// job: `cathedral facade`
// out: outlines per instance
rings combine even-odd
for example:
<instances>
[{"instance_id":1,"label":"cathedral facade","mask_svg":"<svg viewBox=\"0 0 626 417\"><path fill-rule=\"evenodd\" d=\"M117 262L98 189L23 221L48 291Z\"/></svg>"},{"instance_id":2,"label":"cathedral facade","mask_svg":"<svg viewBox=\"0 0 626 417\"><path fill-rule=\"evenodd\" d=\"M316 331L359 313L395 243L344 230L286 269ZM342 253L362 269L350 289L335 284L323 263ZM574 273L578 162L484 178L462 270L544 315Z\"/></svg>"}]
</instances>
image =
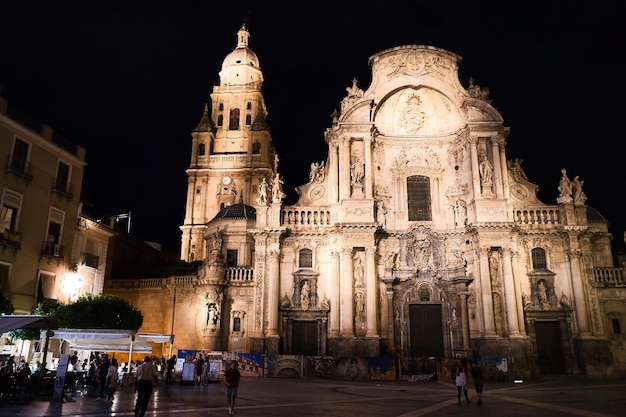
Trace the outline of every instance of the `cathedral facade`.
<instances>
[{"instance_id":1,"label":"cathedral facade","mask_svg":"<svg viewBox=\"0 0 626 417\"><path fill-rule=\"evenodd\" d=\"M262 90L263 75L257 55L249 48L249 32L245 26L238 31L236 48L226 57L200 123L192 133L192 152L188 175L187 205L181 240L181 260L198 265L197 274L147 280L139 284L120 281L106 284L105 292L122 295L146 313L141 332L175 333L174 348L343 357L505 357L515 377L531 377L545 372L613 376L626 372L623 334L626 292L623 269L614 267L607 221L587 204L581 181L563 170L554 205L537 200L537 186L527 179L519 159L508 159L505 147L509 130L489 99L487 90L470 82L466 89L458 80L459 55L431 46L407 45L385 50L370 57L372 84L362 89L354 79L324 135L329 150L325 161L304 161L310 170L309 182L297 188L298 202L286 206L280 158L273 145Z\"/></svg>"}]
</instances>

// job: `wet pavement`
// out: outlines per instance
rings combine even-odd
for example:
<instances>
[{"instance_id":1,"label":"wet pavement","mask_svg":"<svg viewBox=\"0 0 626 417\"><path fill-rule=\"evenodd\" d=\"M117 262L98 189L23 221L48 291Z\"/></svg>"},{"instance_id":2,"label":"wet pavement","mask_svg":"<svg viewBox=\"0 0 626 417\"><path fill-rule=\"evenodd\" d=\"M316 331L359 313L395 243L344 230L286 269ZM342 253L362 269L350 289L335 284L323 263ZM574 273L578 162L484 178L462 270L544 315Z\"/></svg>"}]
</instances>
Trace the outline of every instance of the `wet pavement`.
<instances>
[{"instance_id":1,"label":"wet pavement","mask_svg":"<svg viewBox=\"0 0 626 417\"><path fill-rule=\"evenodd\" d=\"M241 384L234 415L272 417L294 416L301 417L313 416L398 417L443 416L513 417L519 416L548 417L581 416L586 417L624 416L626 408L626 380L590 380L578 377L545 378L520 384L508 383L490 383L485 385L482 406L476 406L476 394L470 385L469 393L472 404L457 404L455 384L438 382L361 382L330 380L303 380L268 378L244 378ZM131 386L118 387L114 402L107 403L88 395L82 398L79 394L59 402L44 398L28 400L21 398L0 398L0 417L88 416L133 416L135 396ZM162 383L156 387L147 412L146 417L181 416L228 416L224 383L213 382L206 386L183 385L179 384L166 385Z\"/></svg>"}]
</instances>

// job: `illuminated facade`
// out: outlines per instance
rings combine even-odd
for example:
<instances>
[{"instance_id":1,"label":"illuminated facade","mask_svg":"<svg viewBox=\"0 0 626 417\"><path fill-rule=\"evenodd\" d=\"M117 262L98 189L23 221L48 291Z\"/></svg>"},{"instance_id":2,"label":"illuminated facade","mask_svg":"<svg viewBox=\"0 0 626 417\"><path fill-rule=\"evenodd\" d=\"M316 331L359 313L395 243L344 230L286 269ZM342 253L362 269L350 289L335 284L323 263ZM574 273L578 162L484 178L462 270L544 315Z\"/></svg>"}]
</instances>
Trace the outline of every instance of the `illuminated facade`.
<instances>
[{"instance_id":1,"label":"illuminated facade","mask_svg":"<svg viewBox=\"0 0 626 417\"><path fill-rule=\"evenodd\" d=\"M488 98L488 91L472 83L463 88L458 78L458 55L432 46L407 45L382 51L369 58L373 82L363 90L354 79L324 135L329 150L325 161L306 161L306 143L300 158L310 173L310 182L297 188L299 199L295 205L284 205L280 159L273 147L261 87L263 78L258 58L249 48L249 33L244 26L238 33L237 47L223 60L219 86L215 86L201 121L194 131L185 220L182 226L181 259L199 265L197 274L174 276L137 285L122 281L109 283L106 292L122 295L147 314L142 332L175 333L175 348L311 355L429 357L506 357L514 377L529 377L543 372L615 376L626 372L623 330L626 292L622 269L613 267L608 222L587 204L579 182L564 170L554 205L537 200L537 186L527 180L519 159L508 159L505 147L509 130Z\"/></svg>"}]
</instances>

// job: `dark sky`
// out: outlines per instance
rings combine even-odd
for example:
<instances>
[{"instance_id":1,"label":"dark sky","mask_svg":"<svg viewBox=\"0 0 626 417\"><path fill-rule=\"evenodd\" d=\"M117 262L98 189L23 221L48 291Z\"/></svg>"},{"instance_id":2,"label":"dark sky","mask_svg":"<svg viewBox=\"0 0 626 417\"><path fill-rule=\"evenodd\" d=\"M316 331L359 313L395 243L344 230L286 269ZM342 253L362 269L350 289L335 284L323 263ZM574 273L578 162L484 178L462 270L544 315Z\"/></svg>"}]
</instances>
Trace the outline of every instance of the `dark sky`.
<instances>
[{"instance_id":1,"label":"dark sky","mask_svg":"<svg viewBox=\"0 0 626 417\"><path fill-rule=\"evenodd\" d=\"M460 81L466 87L471 76L479 86L489 88L493 106L501 112L511 132L507 140L507 158L524 158L523 166L530 181L540 186L539 199L555 205L561 168L583 180L588 203L609 220L617 248L622 248L626 221L624 121L626 117L624 73L626 28L620 2L609 1L439 2L428 1L284 2L249 7L238 1L232 6L200 1L59 2L23 1L0 5L0 93L21 110L88 150L83 190L101 215L132 211L132 233L177 251L186 198L186 169L190 158L191 132L200 119L224 57L236 47L236 33L245 17L251 34L250 47L258 55L265 79L263 87L272 135L281 160L279 170L284 175L288 204L296 201L295 187L308 181L310 162L324 160L328 152L322 134L355 76L364 90L371 80L368 57L385 49L406 44L434 45L460 55Z\"/></svg>"}]
</instances>

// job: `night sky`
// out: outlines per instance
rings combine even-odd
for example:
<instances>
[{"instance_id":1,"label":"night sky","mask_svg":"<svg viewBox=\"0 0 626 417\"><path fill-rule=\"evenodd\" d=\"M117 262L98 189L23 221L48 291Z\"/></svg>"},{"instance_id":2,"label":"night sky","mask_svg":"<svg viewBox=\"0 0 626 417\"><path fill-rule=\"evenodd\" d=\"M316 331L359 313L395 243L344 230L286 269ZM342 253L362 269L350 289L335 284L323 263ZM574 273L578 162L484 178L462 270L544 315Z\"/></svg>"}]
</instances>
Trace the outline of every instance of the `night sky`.
<instances>
[{"instance_id":1,"label":"night sky","mask_svg":"<svg viewBox=\"0 0 626 417\"><path fill-rule=\"evenodd\" d=\"M273 139L280 156L279 172L285 177L286 204L296 203L295 187L308 181L310 162L326 160L327 150L323 135L354 77L364 91L372 78L367 58L385 49L408 44L432 45L461 55L459 80L467 88L470 76L481 88L489 88L492 105L501 112L511 133L507 139L507 158L521 158L529 181L540 186L539 197L543 203L556 204L561 167L566 168L570 179L577 175L583 180L588 203L609 220L616 248L622 251L626 217L626 182L624 172L626 101L624 74L626 27L620 2L599 1L449 2L396 1L324 2L281 2L277 5L217 5L213 2L164 1L90 2L44 2L27 0L0 5L0 94L29 116L49 125L72 142L88 149L83 191L101 217L132 211L132 233L177 251L184 214L192 130L200 120L225 56L236 47L236 34L245 18L249 25L251 49L257 54L265 79L263 87Z\"/></svg>"}]
</instances>

